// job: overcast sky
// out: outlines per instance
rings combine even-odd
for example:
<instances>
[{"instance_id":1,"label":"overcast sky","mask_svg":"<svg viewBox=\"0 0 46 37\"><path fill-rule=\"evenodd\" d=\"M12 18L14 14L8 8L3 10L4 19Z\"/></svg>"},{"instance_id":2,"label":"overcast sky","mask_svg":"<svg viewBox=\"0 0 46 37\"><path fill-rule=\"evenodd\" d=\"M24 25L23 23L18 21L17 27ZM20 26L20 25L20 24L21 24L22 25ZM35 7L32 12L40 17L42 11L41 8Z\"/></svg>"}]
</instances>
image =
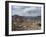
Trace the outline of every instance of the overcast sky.
<instances>
[{"instance_id":1,"label":"overcast sky","mask_svg":"<svg viewBox=\"0 0 46 37\"><path fill-rule=\"evenodd\" d=\"M14 15L25 16L41 16L41 7L29 6L20 6L12 5L11 10L12 8L11 12L12 10L12 17Z\"/></svg>"}]
</instances>

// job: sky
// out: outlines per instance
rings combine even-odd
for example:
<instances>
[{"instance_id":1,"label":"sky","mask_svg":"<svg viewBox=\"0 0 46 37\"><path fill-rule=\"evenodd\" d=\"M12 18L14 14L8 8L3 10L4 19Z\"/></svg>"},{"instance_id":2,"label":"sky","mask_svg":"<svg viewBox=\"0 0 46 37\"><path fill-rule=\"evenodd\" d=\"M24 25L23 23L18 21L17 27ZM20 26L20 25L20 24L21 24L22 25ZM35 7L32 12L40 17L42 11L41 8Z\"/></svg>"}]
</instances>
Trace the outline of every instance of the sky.
<instances>
[{"instance_id":1,"label":"sky","mask_svg":"<svg viewBox=\"0 0 46 37\"><path fill-rule=\"evenodd\" d=\"M20 6L12 5L11 9L12 15L13 16L14 15L25 16L41 16L41 7L31 6Z\"/></svg>"}]
</instances>

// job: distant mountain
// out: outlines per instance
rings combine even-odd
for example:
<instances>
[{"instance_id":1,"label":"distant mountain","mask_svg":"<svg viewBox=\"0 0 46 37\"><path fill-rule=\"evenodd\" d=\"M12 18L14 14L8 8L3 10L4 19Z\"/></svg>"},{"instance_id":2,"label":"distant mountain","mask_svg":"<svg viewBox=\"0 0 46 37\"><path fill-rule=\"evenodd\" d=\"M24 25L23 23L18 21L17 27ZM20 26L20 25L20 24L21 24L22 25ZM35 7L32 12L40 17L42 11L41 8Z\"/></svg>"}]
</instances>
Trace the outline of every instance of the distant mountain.
<instances>
[{"instance_id":1,"label":"distant mountain","mask_svg":"<svg viewBox=\"0 0 46 37\"><path fill-rule=\"evenodd\" d=\"M42 16L22 16L20 17L30 18L35 17L39 17L40 18ZM11 17L16 17L20 15L14 15Z\"/></svg>"},{"instance_id":2,"label":"distant mountain","mask_svg":"<svg viewBox=\"0 0 46 37\"><path fill-rule=\"evenodd\" d=\"M42 16L22 16L28 18L32 18L39 17L40 18Z\"/></svg>"},{"instance_id":3,"label":"distant mountain","mask_svg":"<svg viewBox=\"0 0 46 37\"><path fill-rule=\"evenodd\" d=\"M12 16L12 19L15 20L17 18L23 19L22 18L25 20L30 19L31 20L35 19L33 20L41 20L41 16L31 17L33 16L21 16L16 15Z\"/></svg>"}]
</instances>

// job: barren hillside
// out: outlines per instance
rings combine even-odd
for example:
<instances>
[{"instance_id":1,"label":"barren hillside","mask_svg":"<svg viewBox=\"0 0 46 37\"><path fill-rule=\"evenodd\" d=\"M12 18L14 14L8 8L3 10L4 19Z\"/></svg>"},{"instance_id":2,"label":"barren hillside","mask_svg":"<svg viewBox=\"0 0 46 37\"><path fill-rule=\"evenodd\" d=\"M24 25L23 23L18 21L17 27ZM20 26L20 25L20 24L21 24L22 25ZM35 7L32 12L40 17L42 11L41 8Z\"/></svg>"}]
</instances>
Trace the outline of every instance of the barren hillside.
<instances>
[{"instance_id":1,"label":"barren hillside","mask_svg":"<svg viewBox=\"0 0 46 37\"><path fill-rule=\"evenodd\" d=\"M41 16L33 17L28 17L20 16L14 15L16 16L12 16L12 31L16 31L29 30L40 30L41 28Z\"/></svg>"}]
</instances>

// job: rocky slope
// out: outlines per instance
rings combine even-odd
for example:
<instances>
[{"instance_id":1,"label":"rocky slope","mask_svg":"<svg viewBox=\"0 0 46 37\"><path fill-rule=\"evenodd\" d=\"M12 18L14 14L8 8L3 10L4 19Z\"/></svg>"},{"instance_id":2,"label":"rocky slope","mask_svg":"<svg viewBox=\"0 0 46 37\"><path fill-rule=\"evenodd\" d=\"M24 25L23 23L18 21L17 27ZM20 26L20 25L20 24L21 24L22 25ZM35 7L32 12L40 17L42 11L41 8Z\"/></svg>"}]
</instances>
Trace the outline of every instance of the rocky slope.
<instances>
[{"instance_id":1,"label":"rocky slope","mask_svg":"<svg viewBox=\"0 0 46 37\"><path fill-rule=\"evenodd\" d=\"M33 17L29 16L25 17L27 16L21 16L15 15L13 16L12 17L12 31L16 31L29 30L37 30L41 29L41 16Z\"/></svg>"}]
</instances>

